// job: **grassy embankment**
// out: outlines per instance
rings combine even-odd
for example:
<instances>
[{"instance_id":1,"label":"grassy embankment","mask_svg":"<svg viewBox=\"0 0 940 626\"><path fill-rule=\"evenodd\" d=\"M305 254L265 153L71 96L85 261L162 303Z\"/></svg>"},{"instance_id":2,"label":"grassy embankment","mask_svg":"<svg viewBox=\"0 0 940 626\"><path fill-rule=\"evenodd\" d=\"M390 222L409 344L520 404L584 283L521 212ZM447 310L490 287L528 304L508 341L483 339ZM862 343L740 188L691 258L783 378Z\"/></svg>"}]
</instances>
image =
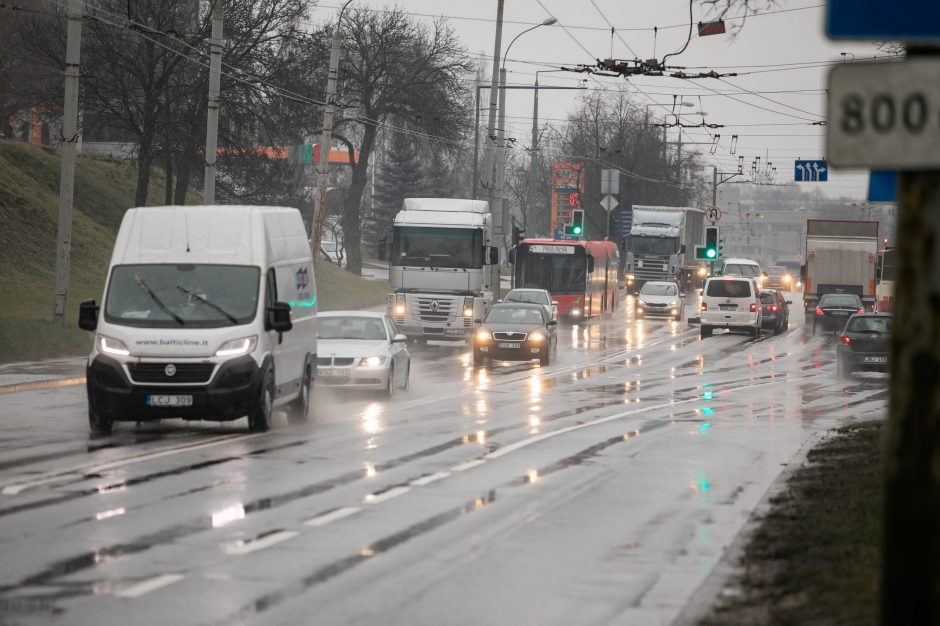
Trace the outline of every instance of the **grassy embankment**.
<instances>
[{"instance_id":1,"label":"grassy embankment","mask_svg":"<svg viewBox=\"0 0 940 626\"><path fill-rule=\"evenodd\" d=\"M771 508L748 543L740 562L742 572L730 585L740 592L723 599L700 626L741 626L755 624L771 626L825 624L875 624L878 620L881 518L883 481L882 455L884 422L867 422L846 427L810 452L807 464L793 473L783 491L771 502Z\"/></svg>"},{"instance_id":2,"label":"grassy embankment","mask_svg":"<svg viewBox=\"0 0 940 626\"><path fill-rule=\"evenodd\" d=\"M131 165L113 160L79 157L76 169L69 305L65 328L50 324L52 300L58 206L59 157L30 145L0 141L0 363L77 355L88 351L90 336L76 327L78 304L85 299L100 299L116 231L125 210L133 204L136 175ZM322 309L355 308L382 304L389 289L388 284L365 281L329 264L317 264L319 297ZM151 182L150 203L162 201L164 181L161 171L155 170ZM195 193L189 199L193 204L200 200Z\"/></svg>"}]
</instances>

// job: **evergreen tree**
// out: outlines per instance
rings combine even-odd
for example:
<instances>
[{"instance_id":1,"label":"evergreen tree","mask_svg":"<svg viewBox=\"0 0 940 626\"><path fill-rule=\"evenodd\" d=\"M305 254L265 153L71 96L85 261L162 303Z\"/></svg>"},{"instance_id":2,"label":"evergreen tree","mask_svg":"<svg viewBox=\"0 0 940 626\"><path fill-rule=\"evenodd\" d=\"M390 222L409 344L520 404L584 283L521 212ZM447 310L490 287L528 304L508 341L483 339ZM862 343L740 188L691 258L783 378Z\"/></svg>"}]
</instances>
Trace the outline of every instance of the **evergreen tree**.
<instances>
[{"instance_id":1,"label":"evergreen tree","mask_svg":"<svg viewBox=\"0 0 940 626\"><path fill-rule=\"evenodd\" d=\"M390 234L394 218L401 209L404 198L423 196L423 179L421 163L417 156L411 137L403 133L394 133L391 139L386 157L376 176L374 206L369 226L376 241Z\"/></svg>"},{"instance_id":2,"label":"evergreen tree","mask_svg":"<svg viewBox=\"0 0 940 626\"><path fill-rule=\"evenodd\" d=\"M451 170L444 154L438 150L432 150L430 161L424 169L425 187L424 195L428 197L443 198L447 198L452 197L454 187Z\"/></svg>"}]
</instances>

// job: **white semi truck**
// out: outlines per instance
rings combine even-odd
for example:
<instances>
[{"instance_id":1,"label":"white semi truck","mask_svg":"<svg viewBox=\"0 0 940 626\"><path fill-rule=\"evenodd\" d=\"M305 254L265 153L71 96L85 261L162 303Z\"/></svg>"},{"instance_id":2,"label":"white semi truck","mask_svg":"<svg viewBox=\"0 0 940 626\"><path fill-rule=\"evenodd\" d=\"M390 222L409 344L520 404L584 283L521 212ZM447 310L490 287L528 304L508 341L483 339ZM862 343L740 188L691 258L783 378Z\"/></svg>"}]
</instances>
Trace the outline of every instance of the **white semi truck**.
<instances>
[{"instance_id":1,"label":"white semi truck","mask_svg":"<svg viewBox=\"0 0 940 626\"><path fill-rule=\"evenodd\" d=\"M500 280L498 248L493 237L493 219L487 202L467 199L407 198L394 221L391 241L387 244L390 280L395 291L387 297L388 312L403 333L416 342L431 339L465 340L472 334L475 319L482 319L489 308L499 297Z\"/></svg>"},{"instance_id":2,"label":"white semi truck","mask_svg":"<svg viewBox=\"0 0 940 626\"><path fill-rule=\"evenodd\" d=\"M628 291L638 291L646 281L674 280L684 289L690 289L698 269L698 264L695 260L695 246L702 244L704 239L704 213L702 209L683 207L634 206L633 219L629 237L626 243L626 267Z\"/></svg>"},{"instance_id":3,"label":"white semi truck","mask_svg":"<svg viewBox=\"0 0 940 626\"><path fill-rule=\"evenodd\" d=\"M879 223L874 221L825 220L807 220L806 239L804 294L804 304L808 313L814 311L819 297L829 293L849 293L858 295L866 308L871 308L876 302L876 268L878 253L878 233Z\"/></svg>"}]
</instances>

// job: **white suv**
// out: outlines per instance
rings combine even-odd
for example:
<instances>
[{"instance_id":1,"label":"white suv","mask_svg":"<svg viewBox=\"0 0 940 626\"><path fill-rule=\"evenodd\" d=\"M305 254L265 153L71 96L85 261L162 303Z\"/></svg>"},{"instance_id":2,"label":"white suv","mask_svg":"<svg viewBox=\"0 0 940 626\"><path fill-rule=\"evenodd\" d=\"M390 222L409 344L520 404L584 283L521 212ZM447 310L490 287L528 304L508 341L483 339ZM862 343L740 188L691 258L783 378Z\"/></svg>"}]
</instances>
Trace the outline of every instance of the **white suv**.
<instances>
[{"instance_id":1,"label":"white suv","mask_svg":"<svg viewBox=\"0 0 940 626\"><path fill-rule=\"evenodd\" d=\"M715 328L746 331L754 337L759 337L761 332L761 315L762 309L759 299L759 289L754 278L746 278L734 276L724 276L720 277L708 277L703 288L700 319L701 323L701 338L710 337Z\"/></svg>"}]
</instances>

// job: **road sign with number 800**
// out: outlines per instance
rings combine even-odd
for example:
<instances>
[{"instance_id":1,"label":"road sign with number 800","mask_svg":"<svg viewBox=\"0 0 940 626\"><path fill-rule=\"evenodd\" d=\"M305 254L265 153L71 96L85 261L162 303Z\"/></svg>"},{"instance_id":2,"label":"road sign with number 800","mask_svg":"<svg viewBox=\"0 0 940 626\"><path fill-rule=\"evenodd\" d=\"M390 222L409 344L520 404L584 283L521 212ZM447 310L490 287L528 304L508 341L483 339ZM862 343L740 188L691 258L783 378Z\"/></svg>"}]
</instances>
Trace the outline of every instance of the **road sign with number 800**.
<instances>
[{"instance_id":1,"label":"road sign with number 800","mask_svg":"<svg viewBox=\"0 0 940 626\"><path fill-rule=\"evenodd\" d=\"M833 68L829 76L828 157L830 164L839 167L867 167L893 169L940 167L940 58L880 63L841 65Z\"/></svg>"}]
</instances>

